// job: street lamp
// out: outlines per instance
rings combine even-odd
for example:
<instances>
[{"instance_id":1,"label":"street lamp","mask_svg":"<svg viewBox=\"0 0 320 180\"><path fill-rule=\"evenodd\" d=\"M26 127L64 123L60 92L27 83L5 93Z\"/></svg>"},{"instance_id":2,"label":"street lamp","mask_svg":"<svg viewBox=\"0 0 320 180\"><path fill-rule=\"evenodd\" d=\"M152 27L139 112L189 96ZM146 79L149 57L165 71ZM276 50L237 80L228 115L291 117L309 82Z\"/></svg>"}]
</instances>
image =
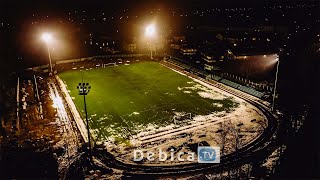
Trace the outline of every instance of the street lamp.
<instances>
[{"instance_id":1,"label":"street lamp","mask_svg":"<svg viewBox=\"0 0 320 180\"><path fill-rule=\"evenodd\" d=\"M87 111L86 102L86 95L90 92L91 86L90 87L89 83L82 83L84 82L78 84L77 88L79 91L79 95L83 95L84 101L85 113L86 117L87 129L88 138L89 148L89 152L88 152L91 162L92 160L92 152L90 136L89 124Z\"/></svg>"},{"instance_id":2,"label":"street lamp","mask_svg":"<svg viewBox=\"0 0 320 180\"><path fill-rule=\"evenodd\" d=\"M49 44L52 42L53 38L51 34L49 33L43 33L41 37L42 39L45 43L47 47L48 55L50 63L50 73L54 72L53 71L52 67L52 63L50 51Z\"/></svg>"},{"instance_id":3,"label":"street lamp","mask_svg":"<svg viewBox=\"0 0 320 180\"><path fill-rule=\"evenodd\" d=\"M279 54L278 54L277 59L277 63L276 74L275 81L274 85L275 83L274 88L273 95L272 106L271 110L274 111L275 100L276 92L278 78L279 66L280 62L279 58Z\"/></svg>"},{"instance_id":4,"label":"street lamp","mask_svg":"<svg viewBox=\"0 0 320 180\"><path fill-rule=\"evenodd\" d=\"M156 33L156 28L154 24L149 24L145 29L145 36L149 39L150 47L150 58L153 59L152 52L152 46L151 39L155 37Z\"/></svg>"}]
</instances>

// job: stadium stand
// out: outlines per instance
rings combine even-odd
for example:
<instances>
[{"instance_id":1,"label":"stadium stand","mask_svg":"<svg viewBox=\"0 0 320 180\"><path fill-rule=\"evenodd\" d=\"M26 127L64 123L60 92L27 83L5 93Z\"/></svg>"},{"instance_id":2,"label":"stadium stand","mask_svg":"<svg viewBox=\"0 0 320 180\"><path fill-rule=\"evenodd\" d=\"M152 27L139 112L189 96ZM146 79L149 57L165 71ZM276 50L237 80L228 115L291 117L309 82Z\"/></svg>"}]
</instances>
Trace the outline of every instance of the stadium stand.
<instances>
[{"instance_id":1,"label":"stadium stand","mask_svg":"<svg viewBox=\"0 0 320 180\"><path fill-rule=\"evenodd\" d=\"M260 98L262 98L265 94L262 92L256 90L250 87L244 86L239 84L226 79L219 79L220 77L218 76L214 76L216 77L211 78L217 81L221 80L219 81L224 84L232 87L239 90L254 96Z\"/></svg>"},{"instance_id":2,"label":"stadium stand","mask_svg":"<svg viewBox=\"0 0 320 180\"><path fill-rule=\"evenodd\" d=\"M240 90L247 93L257 97L262 98L264 95L265 94L252 88L240 85L238 88Z\"/></svg>"},{"instance_id":3,"label":"stadium stand","mask_svg":"<svg viewBox=\"0 0 320 180\"><path fill-rule=\"evenodd\" d=\"M202 70L197 69L185 64L186 63L181 62L181 60L177 58L170 58L172 59L168 59L167 61L178 66L183 69L195 74L202 74L207 79L212 79L239 90L254 96L260 98L262 98L265 94L265 93L258 91L251 87L244 86L229 80L216 75L213 76L209 73Z\"/></svg>"},{"instance_id":4,"label":"stadium stand","mask_svg":"<svg viewBox=\"0 0 320 180\"><path fill-rule=\"evenodd\" d=\"M236 89L241 85L239 84L238 84L229 80L225 79L222 79L220 82L224 84L232 87Z\"/></svg>"},{"instance_id":5,"label":"stadium stand","mask_svg":"<svg viewBox=\"0 0 320 180\"><path fill-rule=\"evenodd\" d=\"M221 79L221 77L217 76L213 76L212 79L218 81L222 80Z\"/></svg>"},{"instance_id":6,"label":"stadium stand","mask_svg":"<svg viewBox=\"0 0 320 180\"><path fill-rule=\"evenodd\" d=\"M216 81L220 81L222 78L218 76L215 75L213 76L209 74L207 74L206 77L206 79L212 79Z\"/></svg>"}]
</instances>

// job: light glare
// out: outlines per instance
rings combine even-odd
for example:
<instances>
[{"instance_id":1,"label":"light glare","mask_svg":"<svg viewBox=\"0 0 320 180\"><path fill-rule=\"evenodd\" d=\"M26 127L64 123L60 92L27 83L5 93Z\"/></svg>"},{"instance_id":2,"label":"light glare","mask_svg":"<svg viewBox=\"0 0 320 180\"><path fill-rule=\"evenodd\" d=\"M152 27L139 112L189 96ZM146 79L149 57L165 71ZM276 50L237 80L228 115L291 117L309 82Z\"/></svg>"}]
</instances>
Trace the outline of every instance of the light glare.
<instances>
[{"instance_id":1,"label":"light glare","mask_svg":"<svg viewBox=\"0 0 320 180\"><path fill-rule=\"evenodd\" d=\"M155 28L154 24L151 24L147 26L145 31L146 35L146 36L151 37L153 37L155 34L156 29Z\"/></svg>"},{"instance_id":2,"label":"light glare","mask_svg":"<svg viewBox=\"0 0 320 180\"><path fill-rule=\"evenodd\" d=\"M41 37L44 42L48 43L52 41L52 35L49 33L43 33Z\"/></svg>"}]
</instances>

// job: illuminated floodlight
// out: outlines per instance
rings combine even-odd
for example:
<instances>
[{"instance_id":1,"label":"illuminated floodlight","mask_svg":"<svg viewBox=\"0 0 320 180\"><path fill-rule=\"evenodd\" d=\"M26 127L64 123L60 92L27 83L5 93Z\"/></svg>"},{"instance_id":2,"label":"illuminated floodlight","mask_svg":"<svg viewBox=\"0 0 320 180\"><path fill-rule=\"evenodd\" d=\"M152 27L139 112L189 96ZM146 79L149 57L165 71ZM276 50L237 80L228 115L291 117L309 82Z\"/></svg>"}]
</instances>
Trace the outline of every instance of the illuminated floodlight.
<instances>
[{"instance_id":1,"label":"illuminated floodlight","mask_svg":"<svg viewBox=\"0 0 320 180\"><path fill-rule=\"evenodd\" d=\"M155 25L153 24L151 24L147 26L145 30L145 34L147 37L151 37L155 36L156 30Z\"/></svg>"},{"instance_id":2,"label":"illuminated floodlight","mask_svg":"<svg viewBox=\"0 0 320 180\"><path fill-rule=\"evenodd\" d=\"M53 40L52 34L50 33L45 32L45 34L44 32L41 36L42 41L44 41L47 47L49 62L50 60L50 76L53 71L52 64L52 62L50 52L50 47L48 47L52 44L51 43Z\"/></svg>"},{"instance_id":3,"label":"illuminated floodlight","mask_svg":"<svg viewBox=\"0 0 320 180\"><path fill-rule=\"evenodd\" d=\"M50 43L52 40L53 39L51 34L49 33L43 33L41 37L44 42L46 43Z\"/></svg>"}]
</instances>

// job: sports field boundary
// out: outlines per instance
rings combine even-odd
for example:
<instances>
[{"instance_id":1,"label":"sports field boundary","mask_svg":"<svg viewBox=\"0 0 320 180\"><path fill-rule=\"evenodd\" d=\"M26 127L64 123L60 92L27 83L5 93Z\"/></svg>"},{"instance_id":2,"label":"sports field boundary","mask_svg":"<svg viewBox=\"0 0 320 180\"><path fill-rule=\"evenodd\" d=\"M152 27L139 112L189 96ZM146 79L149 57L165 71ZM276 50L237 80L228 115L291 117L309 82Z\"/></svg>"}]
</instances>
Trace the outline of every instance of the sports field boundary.
<instances>
[{"instance_id":1,"label":"sports field boundary","mask_svg":"<svg viewBox=\"0 0 320 180\"><path fill-rule=\"evenodd\" d=\"M184 71L178 67L168 64L161 62L159 63L167 68L183 74L189 78L209 84L218 88L225 92L244 100L256 107L267 117L268 121L268 125L266 129L263 134L257 139L235 153L230 154L223 158L227 161L223 164L214 166L208 165L197 164L179 165L142 165L124 162L122 162L119 158L114 156L110 158L110 154L107 152L103 152L108 156L104 157L101 157L102 154L98 153L95 155L103 159L104 163L108 166L121 170L126 169L126 174L132 175L147 174L151 174L155 175L162 174L178 174L186 172L197 172L202 171L206 169L214 169L227 166L236 159L238 159L242 155L247 158L252 156L253 152L254 153L262 152L260 150L268 148L271 143L276 138L275 134L277 133L277 118L270 112L266 105L263 101L248 95L248 94L236 91L232 88L222 85L215 81L208 81L191 73ZM57 80L61 90L63 93L65 98L77 124L78 128L82 135L85 140L86 134L86 128L84 122L81 117L63 81L57 76ZM241 161L237 161L240 163Z\"/></svg>"}]
</instances>

